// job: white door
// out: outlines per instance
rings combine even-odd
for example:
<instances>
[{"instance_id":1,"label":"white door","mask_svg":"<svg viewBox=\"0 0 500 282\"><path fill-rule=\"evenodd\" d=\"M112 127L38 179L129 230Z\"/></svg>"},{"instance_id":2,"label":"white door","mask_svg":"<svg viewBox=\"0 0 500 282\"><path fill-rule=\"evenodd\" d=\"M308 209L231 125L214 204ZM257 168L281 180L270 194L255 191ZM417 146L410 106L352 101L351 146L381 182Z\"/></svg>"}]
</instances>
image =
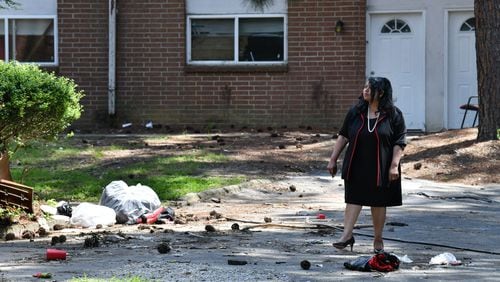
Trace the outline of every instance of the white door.
<instances>
[{"instance_id":1,"label":"white door","mask_svg":"<svg viewBox=\"0 0 500 282\"><path fill-rule=\"evenodd\" d=\"M460 128L464 113L459 107L463 104L467 103L468 97L477 95L477 73L475 43L475 30L474 15L472 11L469 12L450 12L448 24L448 91L448 104L448 128L453 129ZM468 127L472 126L475 112L468 112L464 127ZM473 99L472 103L478 104L477 99Z\"/></svg>"},{"instance_id":2,"label":"white door","mask_svg":"<svg viewBox=\"0 0 500 282\"><path fill-rule=\"evenodd\" d=\"M391 82L393 89L393 96L396 106L402 110L408 130L409 129L425 130L425 52L425 45L423 29L423 17L421 13L386 13L382 14L371 14L370 19L369 38L367 50L368 55L367 68L367 75L387 77Z\"/></svg>"}]
</instances>

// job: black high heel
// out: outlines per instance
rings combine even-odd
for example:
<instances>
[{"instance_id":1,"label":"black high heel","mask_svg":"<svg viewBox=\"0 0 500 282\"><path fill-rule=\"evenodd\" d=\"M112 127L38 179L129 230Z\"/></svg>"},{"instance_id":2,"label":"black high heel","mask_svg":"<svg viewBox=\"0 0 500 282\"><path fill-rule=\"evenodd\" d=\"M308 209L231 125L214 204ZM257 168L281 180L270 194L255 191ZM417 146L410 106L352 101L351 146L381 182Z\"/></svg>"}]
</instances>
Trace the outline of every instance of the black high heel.
<instances>
[{"instance_id":1,"label":"black high heel","mask_svg":"<svg viewBox=\"0 0 500 282\"><path fill-rule=\"evenodd\" d=\"M341 250L345 248L350 245L351 247L351 253L353 250L353 246L355 242L355 241L354 237L351 237L351 238L344 242L339 242L333 243L333 247L334 247Z\"/></svg>"}]
</instances>

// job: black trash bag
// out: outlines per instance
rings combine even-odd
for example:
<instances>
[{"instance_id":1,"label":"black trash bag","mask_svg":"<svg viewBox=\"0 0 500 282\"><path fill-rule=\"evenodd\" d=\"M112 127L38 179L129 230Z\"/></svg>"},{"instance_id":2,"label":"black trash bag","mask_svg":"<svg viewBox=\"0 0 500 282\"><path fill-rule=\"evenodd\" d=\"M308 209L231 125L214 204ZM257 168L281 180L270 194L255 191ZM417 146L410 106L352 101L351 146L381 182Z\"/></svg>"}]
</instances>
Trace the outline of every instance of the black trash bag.
<instances>
[{"instance_id":1,"label":"black trash bag","mask_svg":"<svg viewBox=\"0 0 500 282\"><path fill-rule=\"evenodd\" d=\"M361 256L351 261L347 262L344 263L344 267L350 270L363 271L371 271L371 269L369 265L368 266L368 261L373 257L367 256Z\"/></svg>"},{"instance_id":2,"label":"black trash bag","mask_svg":"<svg viewBox=\"0 0 500 282\"><path fill-rule=\"evenodd\" d=\"M159 218L162 219L166 219L170 221L173 221L175 218L175 212L173 208L169 207L166 207L163 212L160 214Z\"/></svg>"},{"instance_id":3,"label":"black trash bag","mask_svg":"<svg viewBox=\"0 0 500 282\"><path fill-rule=\"evenodd\" d=\"M64 215L70 217L72 217L72 208L67 202L63 201L62 201L58 203L57 210L57 214L60 215Z\"/></svg>"}]
</instances>

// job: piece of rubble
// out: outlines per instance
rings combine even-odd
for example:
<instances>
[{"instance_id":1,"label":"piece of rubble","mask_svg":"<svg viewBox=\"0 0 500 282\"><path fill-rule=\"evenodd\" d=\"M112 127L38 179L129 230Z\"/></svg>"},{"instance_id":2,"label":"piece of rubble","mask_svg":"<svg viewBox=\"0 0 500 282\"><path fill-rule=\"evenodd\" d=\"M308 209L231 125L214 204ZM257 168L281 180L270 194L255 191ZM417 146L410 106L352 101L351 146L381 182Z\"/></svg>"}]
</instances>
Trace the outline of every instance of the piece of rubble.
<instances>
[{"instance_id":1,"label":"piece of rubble","mask_svg":"<svg viewBox=\"0 0 500 282\"><path fill-rule=\"evenodd\" d=\"M218 212L214 210L210 212L210 217L212 217L218 219L222 218L222 214L218 213Z\"/></svg>"},{"instance_id":2,"label":"piece of rubble","mask_svg":"<svg viewBox=\"0 0 500 282\"><path fill-rule=\"evenodd\" d=\"M311 263L307 260L303 260L300 263L300 267L301 265L302 269L307 270L309 270L311 266Z\"/></svg>"},{"instance_id":3,"label":"piece of rubble","mask_svg":"<svg viewBox=\"0 0 500 282\"><path fill-rule=\"evenodd\" d=\"M215 232L216 230L214 226L210 225L206 225L205 228L206 231L209 232Z\"/></svg>"},{"instance_id":4,"label":"piece of rubble","mask_svg":"<svg viewBox=\"0 0 500 282\"><path fill-rule=\"evenodd\" d=\"M35 233L33 231L29 230L24 230L21 237L24 239L29 239L31 240L35 238Z\"/></svg>"},{"instance_id":5,"label":"piece of rubble","mask_svg":"<svg viewBox=\"0 0 500 282\"><path fill-rule=\"evenodd\" d=\"M17 239L16 238L16 237L14 233L7 233L5 236L5 241L9 241Z\"/></svg>"},{"instance_id":6,"label":"piece of rubble","mask_svg":"<svg viewBox=\"0 0 500 282\"><path fill-rule=\"evenodd\" d=\"M46 230L49 230L41 226L38 230L37 233L38 233L40 237L44 237L48 235L48 231Z\"/></svg>"},{"instance_id":7,"label":"piece of rubble","mask_svg":"<svg viewBox=\"0 0 500 282\"><path fill-rule=\"evenodd\" d=\"M157 247L158 252L162 254L164 254L170 252L172 248L171 247L168 243L160 243Z\"/></svg>"},{"instance_id":8,"label":"piece of rubble","mask_svg":"<svg viewBox=\"0 0 500 282\"><path fill-rule=\"evenodd\" d=\"M229 259L228 261L228 265L246 265L248 262L244 260L239 260Z\"/></svg>"},{"instance_id":9,"label":"piece of rubble","mask_svg":"<svg viewBox=\"0 0 500 282\"><path fill-rule=\"evenodd\" d=\"M273 222L272 221L272 218L268 217L264 217L264 222L269 223Z\"/></svg>"}]
</instances>

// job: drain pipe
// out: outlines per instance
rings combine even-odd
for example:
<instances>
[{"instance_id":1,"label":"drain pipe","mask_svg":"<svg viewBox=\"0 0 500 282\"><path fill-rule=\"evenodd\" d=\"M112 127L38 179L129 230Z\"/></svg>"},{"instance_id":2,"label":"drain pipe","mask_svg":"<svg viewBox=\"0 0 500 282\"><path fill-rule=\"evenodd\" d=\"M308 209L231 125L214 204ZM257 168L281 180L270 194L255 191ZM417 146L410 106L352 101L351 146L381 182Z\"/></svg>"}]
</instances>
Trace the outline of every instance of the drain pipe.
<instances>
[{"instance_id":1,"label":"drain pipe","mask_svg":"<svg viewBox=\"0 0 500 282\"><path fill-rule=\"evenodd\" d=\"M117 14L116 1L118 0L109 0L109 30L108 35L109 39L108 44L108 114L111 116L115 114L115 98L116 90L115 92L116 84L115 80L116 76L116 12Z\"/></svg>"}]
</instances>

